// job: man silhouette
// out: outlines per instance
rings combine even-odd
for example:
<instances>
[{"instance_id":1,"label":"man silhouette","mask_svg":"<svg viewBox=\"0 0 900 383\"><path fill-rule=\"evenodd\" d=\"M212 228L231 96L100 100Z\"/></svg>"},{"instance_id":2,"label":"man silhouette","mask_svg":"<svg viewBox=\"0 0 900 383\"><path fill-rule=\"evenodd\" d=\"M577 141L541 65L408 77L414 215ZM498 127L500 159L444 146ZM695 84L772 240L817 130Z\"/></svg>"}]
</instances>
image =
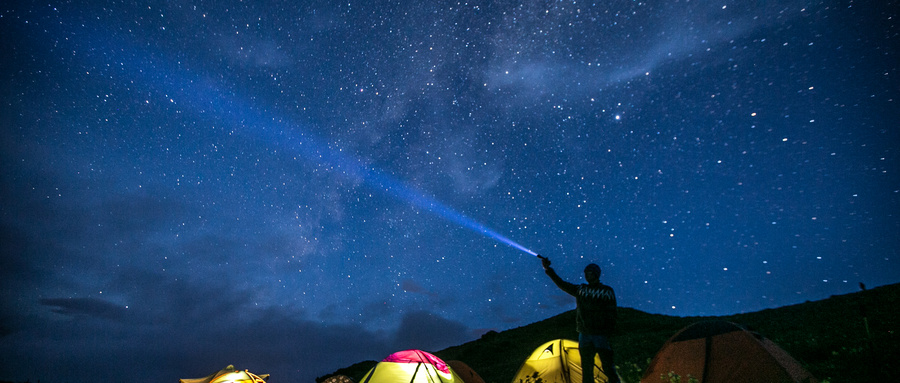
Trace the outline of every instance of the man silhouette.
<instances>
[{"instance_id":1,"label":"man silhouette","mask_svg":"<svg viewBox=\"0 0 900 383\"><path fill-rule=\"evenodd\" d=\"M608 341L615 328L617 315L617 305L614 291L610 286L600 283L601 268L597 265L592 263L585 268L584 272L586 283L578 285L563 281L550 266L551 262L548 258L538 255L541 260L545 272L560 289L576 298L576 329L579 334L579 351L582 367L582 383L594 383L594 356L599 355L603 371L609 379L608 383L619 383L614 360L614 353Z\"/></svg>"}]
</instances>

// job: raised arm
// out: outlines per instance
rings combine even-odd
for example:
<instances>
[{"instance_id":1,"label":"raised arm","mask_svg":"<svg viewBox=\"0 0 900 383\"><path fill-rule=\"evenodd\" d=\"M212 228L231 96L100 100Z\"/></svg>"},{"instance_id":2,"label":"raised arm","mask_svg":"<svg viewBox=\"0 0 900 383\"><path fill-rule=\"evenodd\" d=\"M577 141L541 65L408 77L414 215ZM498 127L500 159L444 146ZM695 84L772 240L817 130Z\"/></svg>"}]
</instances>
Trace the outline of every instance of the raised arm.
<instances>
[{"instance_id":1,"label":"raised arm","mask_svg":"<svg viewBox=\"0 0 900 383\"><path fill-rule=\"evenodd\" d=\"M541 259L543 268L548 276L560 289L569 294L575 296L577 295L578 287L577 285L564 281L555 271L551 266L551 262L548 258L541 255L536 256Z\"/></svg>"}]
</instances>

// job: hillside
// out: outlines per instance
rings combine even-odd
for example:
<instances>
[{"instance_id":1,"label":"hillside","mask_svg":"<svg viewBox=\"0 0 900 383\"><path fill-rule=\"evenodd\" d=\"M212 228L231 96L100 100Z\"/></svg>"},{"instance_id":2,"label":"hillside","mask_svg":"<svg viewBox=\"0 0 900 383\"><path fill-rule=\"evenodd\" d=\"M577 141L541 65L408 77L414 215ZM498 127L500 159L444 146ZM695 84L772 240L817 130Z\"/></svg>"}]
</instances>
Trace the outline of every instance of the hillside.
<instances>
[{"instance_id":1,"label":"hillside","mask_svg":"<svg viewBox=\"0 0 900 383\"><path fill-rule=\"evenodd\" d=\"M677 317L647 313L628 308L619 308L618 332L612 341L620 374L629 383L637 382L643 370L661 346L681 328L700 320L721 319L742 324L757 331L782 347L823 382L865 382L880 379L887 381L889 361L900 358L900 320L897 315L900 310L900 283L855 293L832 297L828 299L750 313L717 317ZM578 339L574 328L574 310L535 323L501 332L489 332L477 340L435 352L441 359L463 361L479 373L486 383L509 383L520 365L534 349L547 341L558 338ZM337 371L333 375L346 375L358 381L377 362L365 361ZM316 380L322 382L328 375Z\"/></svg>"}]
</instances>

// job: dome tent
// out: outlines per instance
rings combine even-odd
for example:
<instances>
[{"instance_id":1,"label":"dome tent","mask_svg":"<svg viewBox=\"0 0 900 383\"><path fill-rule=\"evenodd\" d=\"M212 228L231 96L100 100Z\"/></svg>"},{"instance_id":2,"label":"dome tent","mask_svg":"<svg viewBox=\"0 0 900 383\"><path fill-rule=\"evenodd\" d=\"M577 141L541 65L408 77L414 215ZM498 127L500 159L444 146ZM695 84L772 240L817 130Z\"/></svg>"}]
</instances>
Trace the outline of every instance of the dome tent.
<instances>
[{"instance_id":1,"label":"dome tent","mask_svg":"<svg viewBox=\"0 0 900 383\"><path fill-rule=\"evenodd\" d=\"M432 354L419 350L406 350L392 354L377 364L361 379L360 383L464 383L463 379L452 370L444 361Z\"/></svg>"},{"instance_id":2,"label":"dome tent","mask_svg":"<svg viewBox=\"0 0 900 383\"><path fill-rule=\"evenodd\" d=\"M264 383L269 379L269 374L260 375L256 375L247 371L235 370L234 365L228 365L228 366L219 371L202 378L188 379L180 379L178 383Z\"/></svg>"},{"instance_id":3,"label":"dome tent","mask_svg":"<svg viewBox=\"0 0 900 383\"><path fill-rule=\"evenodd\" d=\"M463 379L464 383L485 383L482 377L469 366L461 361L455 360L451 360L447 362L447 363L453 372L454 372L458 375Z\"/></svg>"},{"instance_id":4,"label":"dome tent","mask_svg":"<svg viewBox=\"0 0 900 383\"><path fill-rule=\"evenodd\" d=\"M522 365L514 377L511 383L582 383L582 375L581 360L577 341L565 339L557 339L546 343L537 348ZM602 372L600 358L595 355L594 368L594 381L598 383L604 383L608 381L607 376Z\"/></svg>"},{"instance_id":5,"label":"dome tent","mask_svg":"<svg viewBox=\"0 0 900 383\"><path fill-rule=\"evenodd\" d=\"M351 377L344 375L334 375L321 382L324 383L355 383L355 382Z\"/></svg>"},{"instance_id":6,"label":"dome tent","mask_svg":"<svg viewBox=\"0 0 900 383\"><path fill-rule=\"evenodd\" d=\"M759 382L786 383L816 383L816 379L785 351L771 341L734 323L720 320L697 322L684 328L667 341L653 359L641 379L641 383L657 383L668 380L669 374L677 374L684 382L688 381L688 375L702 383L755 383Z\"/></svg>"}]
</instances>

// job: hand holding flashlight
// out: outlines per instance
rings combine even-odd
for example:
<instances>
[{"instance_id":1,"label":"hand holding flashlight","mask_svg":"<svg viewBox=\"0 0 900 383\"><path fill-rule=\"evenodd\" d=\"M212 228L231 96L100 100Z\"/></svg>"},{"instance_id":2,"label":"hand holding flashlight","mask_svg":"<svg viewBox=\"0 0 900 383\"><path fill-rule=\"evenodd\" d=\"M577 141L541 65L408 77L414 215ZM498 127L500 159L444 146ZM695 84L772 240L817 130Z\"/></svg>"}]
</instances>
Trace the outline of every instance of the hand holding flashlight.
<instances>
[{"instance_id":1,"label":"hand holding flashlight","mask_svg":"<svg viewBox=\"0 0 900 383\"><path fill-rule=\"evenodd\" d=\"M542 265L545 270L549 268L550 268L551 262L548 258L538 254L537 257L541 259Z\"/></svg>"}]
</instances>

